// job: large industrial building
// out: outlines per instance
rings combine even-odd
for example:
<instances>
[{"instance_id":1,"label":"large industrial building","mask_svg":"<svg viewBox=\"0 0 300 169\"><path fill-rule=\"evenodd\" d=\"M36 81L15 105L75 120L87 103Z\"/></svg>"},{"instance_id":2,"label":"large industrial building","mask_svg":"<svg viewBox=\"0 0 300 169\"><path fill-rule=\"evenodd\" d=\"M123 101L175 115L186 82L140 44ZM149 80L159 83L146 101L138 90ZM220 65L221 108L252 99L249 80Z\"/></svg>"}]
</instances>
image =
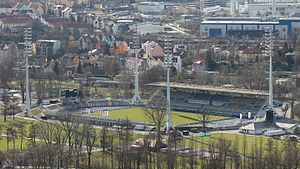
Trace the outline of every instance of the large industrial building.
<instances>
[{"instance_id":1,"label":"large industrial building","mask_svg":"<svg viewBox=\"0 0 300 169\"><path fill-rule=\"evenodd\" d=\"M242 37L244 36L259 37L263 36L265 27L271 27L273 30L275 35L280 38L284 39L291 35L296 31L300 29L300 18L281 18L275 21L265 21L260 19L256 17L244 18L229 18L223 17L225 18L219 17L221 18L208 18L201 23L200 27L201 35L208 37L218 37L235 36Z\"/></svg>"}]
</instances>

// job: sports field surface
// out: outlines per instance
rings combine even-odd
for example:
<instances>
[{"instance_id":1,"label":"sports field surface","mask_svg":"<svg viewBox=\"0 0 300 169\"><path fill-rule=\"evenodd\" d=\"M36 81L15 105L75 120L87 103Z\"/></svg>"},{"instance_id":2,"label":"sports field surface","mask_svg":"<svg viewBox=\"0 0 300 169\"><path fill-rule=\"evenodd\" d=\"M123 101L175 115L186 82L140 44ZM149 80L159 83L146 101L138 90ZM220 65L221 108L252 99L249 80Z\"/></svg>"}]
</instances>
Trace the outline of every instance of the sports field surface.
<instances>
[{"instance_id":1,"label":"sports field surface","mask_svg":"<svg viewBox=\"0 0 300 169\"><path fill-rule=\"evenodd\" d=\"M144 109L142 108L130 108L126 109L122 109L110 111L108 115L109 118L118 119L128 119L128 120L140 122L151 123L151 122L147 116ZM192 123L199 121L199 114L182 112L172 112L171 116L171 120L174 125L178 125ZM95 113L85 114L85 116L101 117L105 117L100 113L99 112ZM209 120L217 120L227 118L227 117L218 116L214 116L210 115L209 118Z\"/></svg>"}]
</instances>

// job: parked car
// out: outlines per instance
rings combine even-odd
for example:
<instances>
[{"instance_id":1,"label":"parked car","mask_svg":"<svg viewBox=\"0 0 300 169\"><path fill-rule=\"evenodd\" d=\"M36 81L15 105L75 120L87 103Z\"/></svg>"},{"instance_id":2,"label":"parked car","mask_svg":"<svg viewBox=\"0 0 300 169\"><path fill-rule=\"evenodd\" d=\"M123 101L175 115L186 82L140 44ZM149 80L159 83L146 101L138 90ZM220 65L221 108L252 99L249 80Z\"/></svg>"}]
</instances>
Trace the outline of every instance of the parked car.
<instances>
[{"instance_id":1,"label":"parked car","mask_svg":"<svg viewBox=\"0 0 300 169\"><path fill-rule=\"evenodd\" d=\"M134 125L136 126L132 129L140 131L144 131L146 127L145 125Z\"/></svg>"}]
</instances>

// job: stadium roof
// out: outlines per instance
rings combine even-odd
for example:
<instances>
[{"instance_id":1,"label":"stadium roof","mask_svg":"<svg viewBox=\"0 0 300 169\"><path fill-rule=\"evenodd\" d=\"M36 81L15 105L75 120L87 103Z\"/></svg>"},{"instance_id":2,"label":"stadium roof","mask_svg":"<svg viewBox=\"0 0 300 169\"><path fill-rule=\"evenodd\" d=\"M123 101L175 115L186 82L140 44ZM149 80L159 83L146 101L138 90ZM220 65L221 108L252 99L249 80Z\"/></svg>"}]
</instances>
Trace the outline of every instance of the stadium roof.
<instances>
[{"instance_id":1,"label":"stadium roof","mask_svg":"<svg viewBox=\"0 0 300 169\"><path fill-rule=\"evenodd\" d=\"M248 21L232 20L205 20L200 23L202 24L251 24L249 25L258 24L262 24L266 25L270 24L271 25L276 25L280 23L277 21L273 22L275 21L254 21L248 20Z\"/></svg>"},{"instance_id":2,"label":"stadium roof","mask_svg":"<svg viewBox=\"0 0 300 169\"><path fill-rule=\"evenodd\" d=\"M210 91L218 92L231 93L241 94L256 95L268 96L269 95L267 91L253 90L237 88L228 88L213 86L197 85L193 84L177 83L170 83L170 87L173 88L191 89L195 90ZM146 85L157 87L166 87L166 83L164 82L158 82L156 83L152 83Z\"/></svg>"}]
</instances>

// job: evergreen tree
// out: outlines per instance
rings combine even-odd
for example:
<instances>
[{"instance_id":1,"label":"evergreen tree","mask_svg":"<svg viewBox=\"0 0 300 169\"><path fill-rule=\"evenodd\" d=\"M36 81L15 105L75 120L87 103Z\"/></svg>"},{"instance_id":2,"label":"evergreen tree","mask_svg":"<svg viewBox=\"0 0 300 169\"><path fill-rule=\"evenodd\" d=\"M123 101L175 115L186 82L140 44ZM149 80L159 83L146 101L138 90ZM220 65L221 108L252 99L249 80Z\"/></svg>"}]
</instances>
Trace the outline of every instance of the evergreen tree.
<instances>
[{"instance_id":1,"label":"evergreen tree","mask_svg":"<svg viewBox=\"0 0 300 169\"><path fill-rule=\"evenodd\" d=\"M212 71L216 70L217 66L217 64L213 59L213 55L212 51L208 51L206 54L206 60L207 70Z\"/></svg>"},{"instance_id":2,"label":"evergreen tree","mask_svg":"<svg viewBox=\"0 0 300 169\"><path fill-rule=\"evenodd\" d=\"M110 52L110 48L109 44L105 42L104 47L104 54L106 55L110 55L111 53Z\"/></svg>"},{"instance_id":3,"label":"evergreen tree","mask_svg":"<svg viewBox=\"0 0 300 169\"><path fill-rule=\"evenodd\" d=\"M81 63L80 61L77 67L77 73L83 73L83 68Z\"/></svg>"},{"instance_id":4,"label":"evergreen tree","mask_svg":"<svg viewBox=\"0 0 300 169\"><path fill-rule=\"evenodd\" d=\"M58 61L55 61L54 65L53 70L57 76L58 75L59 75L60 72L59 63Z\"/></svg>"}]
</instances>

